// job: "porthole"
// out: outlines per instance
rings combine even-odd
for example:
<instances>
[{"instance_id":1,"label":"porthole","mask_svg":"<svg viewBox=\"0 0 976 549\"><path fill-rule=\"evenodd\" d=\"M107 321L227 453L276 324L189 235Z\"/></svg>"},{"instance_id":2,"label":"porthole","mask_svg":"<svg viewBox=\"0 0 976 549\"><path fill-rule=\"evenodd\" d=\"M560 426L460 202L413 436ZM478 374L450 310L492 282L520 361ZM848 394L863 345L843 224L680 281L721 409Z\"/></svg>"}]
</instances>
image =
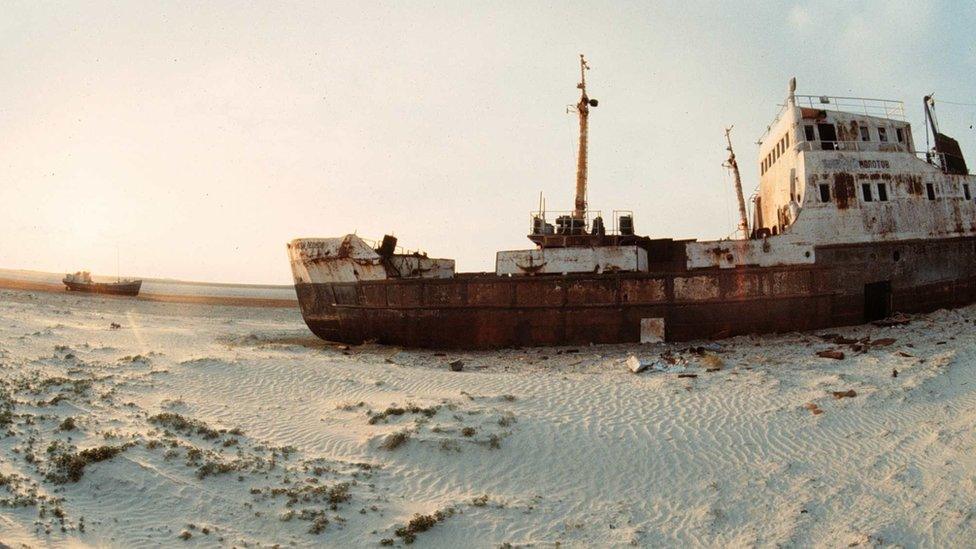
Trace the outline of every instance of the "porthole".
<instances>
[{"instance_id":1,"label":"porthole","mask_svg":"<svg viewBox=\"0 0 976 549\"><path fill-rule=\"evenodd\" d=\"M804 254L806 258L809 258L811 255L809 251L806 251Z\"/></svg>"}]
</instances>

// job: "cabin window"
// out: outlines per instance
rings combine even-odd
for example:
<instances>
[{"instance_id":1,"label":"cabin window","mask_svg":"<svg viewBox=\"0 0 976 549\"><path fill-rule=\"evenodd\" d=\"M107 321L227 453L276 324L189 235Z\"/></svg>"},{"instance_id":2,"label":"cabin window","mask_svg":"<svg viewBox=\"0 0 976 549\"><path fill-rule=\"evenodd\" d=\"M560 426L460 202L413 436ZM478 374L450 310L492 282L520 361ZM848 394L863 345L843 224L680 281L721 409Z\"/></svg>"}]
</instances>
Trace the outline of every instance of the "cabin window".
<instances>
[{"instance_id":1,"label":"cabin window","mask_svg":"<svg viewBox=\"0 0 976 549\"><path fill-rule=\"evenodd\" d=\"M902 128L896 128L896 134L898 142L903 143L905 142L905 138L904 129Z\"/></svg>"},{"instance_id":2,"label":"cabin window","mask_svg":"<svg viewBox=\"0 0 976 549\"><path fill-rule=\"evenodd\" d=\"M863 198L865 202L869 202L873 201L872 190L872 186L868 183L862 183L862 190Z\"/></svg>"},{"instance_id":3,"label":"cabin window","mask_svg":"<svg viewBox=\"0 0 976 549\"><path fill-rule=\"evenodd\" d=\"M870 137L869 128L866 126L860 126L859 128L861 141L866 141L864 142L870 141Z\"/></svg>"},{"instance_id":4,"label":"cabin window","mask_svg":"<svg viewBox=\"0 0 976 549\"><path fill-rule=\"evenodd\" d=\"M887 142L888 141L886 128L882 127L878 128L879 141L883 142Z\"/></svg>"},{"instance_id":5,"label":"cabin window","mask_svg":"<svg viewBox=\"0 0 976 549\"><path fill-rule=\"evenodd\" d=\"M785 144L788 148L790 144L790 135L788 132L785 137Z\"/></svg>"},{"instance_id":6,"label":"cabin window","mask_svg":"<svg viewBox=\"0 0 976 549\"><path fill-rule=\"evenodd\" d=\"M806 141L814 141L816 140L814 131L814 127L811 125L804 125L805 137Z\"/></svg>"},{"instance_id":7,"label":"cabin window","mask_svg":"<svg viewBox=\"0 0 976 549\"><path fill-rule=\"evenodd\" d=\"M823 184L819 184L819 189L820 201L823 203L827 203L831 201L830 194L830 189L829 184L825 184L821 183Z\"/></svg>"},{"instance_id":8,"label":"cabin window","mask_svg":"<svg viewBox=\"0 0 976 549\"><path fill-rule=\"evenodd\" d=\"M877 183L878 199L880 201L888 201L888 195L886 185L885 183Z\"/></svg>"},{"instance_id":9,"label":"cabin window","mask_svg":"<svg viewBox=\"0 0 976 549\"><path fill-rule=\"evenodd\" d=\"M971 200L971 192L970 187L968 183L964 183L963 186L964 194L966 201Z\"/></svg>"},{"instance_id":10,"label":"cabin window","mask_svg":"<svg viewBox=\"0 0 976 549\"><path fill-rule=\"evenodd\" d=\"M837 150L837 138L836 127L832 124L818 124L818 131L822 150Z\"/></svg>"},{"instance_id":11,"label":"cabin window","mask_svg":"<svg viewBox=\"0 0 976 549\"><path fill-rule=\"evenodd\" d=\"M929 200L935 200L935 191L934 186L932 183L928 183L927 182L926 187L927 196Z\"/></svg>"}]
</instances>

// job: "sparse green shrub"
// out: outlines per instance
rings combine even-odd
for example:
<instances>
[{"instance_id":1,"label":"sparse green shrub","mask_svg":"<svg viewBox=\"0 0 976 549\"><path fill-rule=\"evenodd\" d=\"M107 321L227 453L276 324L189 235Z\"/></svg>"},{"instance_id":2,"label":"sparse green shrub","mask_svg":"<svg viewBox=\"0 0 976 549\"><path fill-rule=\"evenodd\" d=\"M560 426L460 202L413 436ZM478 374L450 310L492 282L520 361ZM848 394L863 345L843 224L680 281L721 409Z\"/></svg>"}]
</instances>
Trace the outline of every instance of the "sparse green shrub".
<instances>
[{"instance_id":1,"label":"sparse green shrub","mask_svg":"<svg viewBox=\"0 0 976 549\"><path fill-rule=\"evenodd\" d=\"M57 484L63 484L80 480L84 473L85 467L89 464L111 459L126 449L130 445L116 446L103 446L87 449L77 453L72 452L69 447L57 441L50 445L47 451L51 456L50 463L51 467L47 475L48 480Z\"/></svg>"}]
</instances>

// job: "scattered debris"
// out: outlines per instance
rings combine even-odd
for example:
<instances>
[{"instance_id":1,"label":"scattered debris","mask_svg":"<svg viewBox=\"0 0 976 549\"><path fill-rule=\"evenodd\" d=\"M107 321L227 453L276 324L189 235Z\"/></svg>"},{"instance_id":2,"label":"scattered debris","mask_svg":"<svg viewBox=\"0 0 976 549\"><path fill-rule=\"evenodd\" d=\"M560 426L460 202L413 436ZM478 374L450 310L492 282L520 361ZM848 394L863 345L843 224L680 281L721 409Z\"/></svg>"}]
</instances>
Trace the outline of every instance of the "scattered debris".
<instances>
[{"instance_id":1,"label":"scattered debris","mask_svg":"<svg viewBox=\"0 0 976 549\"><path fill-rule=\"evenodd\" d=\"M856 397L857 393L852 389L845 391L835 391L831 393L835 399L850 398Z\"/></svg>"},{"instance_id":2,"label":"scattered debris","mask_svg":"<svg viewBox=\"0 0 976 549\"><path fill-rule=\"evenodd\" d=\"M678 374L677 378L697 378L698 376L697 374L681 373L683 374Z\"/></svg>"},{"instance_id":3,"label":"scattered debris","mask_svg":"<svg viewBox=\"0 0 976 549\"><path fill-rule=\"evenodd\" d=\"M915 356L902 351L899 351L897 354L902 357L913 358Z\"/></svg>"},{"instance_id":4,"label":"scattered debris","mask_svg":"<svg viewBox=\"0 0 976 549\"><path fill-rule=\"evenodd\" d=\"M709 354L704 355L701 362L704 364L706 372L714 372L718 371L722 369L724 365L724 361L717 355L712 353L707 353Z\"/></svg>"},{"instance_id":5,"label":"scattered debris","mask_svg":"<svg viewBox=\"0 0 976 549\"><path fill-rule=\"evenodd\" d=\"M891 338L883 338L871 341L870 340L871 347L882 347L889 346L895 343L897 339Z\"/></svg>"},{"instance_id":6,"label":"scattered debris","mask_svg":"<svg viewBox=\"0 0 976 549\"><path fill-rule=\"evenodd\" d=\"M115 330L120 329L121 327L121 325L115 322L112 322L110 325L110 329Z\"/></svg>"},{"instance_id":7,"label":"scattered debris","mask_svg":"<svg viewBox=\"0 0 976 549\"><path fill-rule=\"evenodd\" d=\"M647 369L651 364L650 362L643 361L635 356L631 355L626 362L627 367L631 370L631 372L636 374L641 372Z\"/></svg>"},{"instance_id":8,"label":"scattered debris","mask_svg":"<svg viewBox=\"0 0 976 549\"><path fill-rule=\"evenodd\" d=\"M826 342L832 343L838 345L848 345L858 343L858 340L844 337L840 334L831 333L818 336Z\"/></svg>"},{"instance_id":9,"label":"scattered debris","mask_svg":"<svg viewBox=\"0 0 976 549\"><path fill-rule=\"evenodd\" d=\"M816 404L811 402L804 405L804 408L810 411L815 415L819 415L825 412Z\"/></svg>"},{"instance_id":10,"label":"scattered debris","mask_svg":"<svg viewBox=\"0 0 976 549\"><path fill-rule=\"evenodd\" d=\"M464 363L460 360L456 360L449 363L450 370L454 372L459 372L463 370Z\"/></svg>"},{"instance_id":11,"label":"scattered debris","mask_svg":"<svg viewBox=\"0 0 976 549\"><path fill-rule=\"evenodd\" d=\"M898 371L897 369L893 369L892 372L892 376L893 378L897 378L898 376Z\"/></svg>"},{"instance_id":12,"label":"scattered debris","mask_svg":"<svg viewBox=\"0 0 976 549\"><path fill-rule=\"evenodd\" d=\"M901 313L897 313L894 315L883 320L874 321L873 324L880 327L889 327L905 325L911 321L910 317Z\"/></svg>"},{"instance_id":13,"label":"scattered debris","mask_svg":"<svg viewBox=\"0 0 976 549\"><path fill-rule=\"evenodd\" d=\"M845 354L841 351L835 350L825 350L815 353L820 357L833 359L838 360L842 360L845 358Z\"/></svg>"}]
</instances>

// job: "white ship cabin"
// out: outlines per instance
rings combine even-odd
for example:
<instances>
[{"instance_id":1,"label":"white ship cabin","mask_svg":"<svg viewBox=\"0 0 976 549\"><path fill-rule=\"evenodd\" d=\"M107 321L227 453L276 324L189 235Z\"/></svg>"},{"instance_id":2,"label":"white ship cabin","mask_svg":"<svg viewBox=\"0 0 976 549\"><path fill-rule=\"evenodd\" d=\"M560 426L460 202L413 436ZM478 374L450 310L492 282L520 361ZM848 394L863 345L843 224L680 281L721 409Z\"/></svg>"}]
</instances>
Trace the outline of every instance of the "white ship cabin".
<instances>
[{"instance_id":1,"label":"white ship cabin","mask_svg":"<svg viewBox=\"0 0 976 549\"><path fill-rule=\"evenodd\" d=\"M919 147L901 101L843 97L794 95L793 82L785 104L761 139L758 162L760 187L752 200L751 239L695 243L688 246L688 268L814 263L814 245L951 237L976 234L976 176L970 175L957 141L939 132L930 98L925 98L925 112L932 148L925 150L925 136Z\"/></svg>"},{"instance_id":2,"label":"white ship cabin","mask_svg":"<svg viewBox=\"0 0 976 549\"><path fill-rule=\"evenodd\" d=\"M929 238L972 233L976 219L976 178L969 175L957 144L937 131L933 120L933 133L938 135L936 150L919 152L910 124L905 121L904 105L898 101L790 94L784 108L761 140L759 154L760 190L754 200L753 237L792 235L814 243L852 242L879 239Z\"/></svg>"}]
</instances>

